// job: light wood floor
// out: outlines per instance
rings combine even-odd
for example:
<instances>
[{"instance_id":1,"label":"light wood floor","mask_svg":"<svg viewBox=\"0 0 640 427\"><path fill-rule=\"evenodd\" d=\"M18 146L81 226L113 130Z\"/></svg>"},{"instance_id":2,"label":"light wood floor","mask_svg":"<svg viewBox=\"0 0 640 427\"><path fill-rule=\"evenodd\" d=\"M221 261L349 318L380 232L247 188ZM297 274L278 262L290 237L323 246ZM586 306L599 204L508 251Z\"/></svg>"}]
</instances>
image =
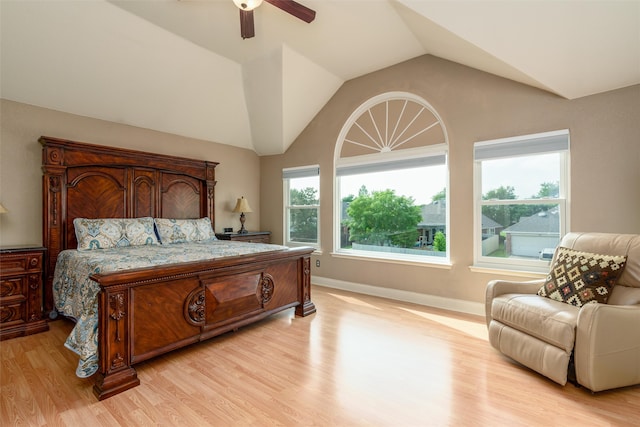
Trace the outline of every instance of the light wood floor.
<instances>
[{"instance_id":1,"label":"light wood floor","mask_svg":"<svg viewBox=\"0 0 640 427\"><path fill-rule=\"evenodd\" d=\"M62 345L73 324L66 321L53 322L48 332L1 342L0 425L99 426L137 425L216 426L310 426L618 426L636 424L640 416L640 386L595 394L572 385L562 387L504 358L488 345L484 319L419 306L314 286L312 296L319 312L307 318L294 318L292 309L257 324L138 365L140 386L99 403L92 393L92 380L75 378L76 356Z\"/></svg>"}]
</instances>

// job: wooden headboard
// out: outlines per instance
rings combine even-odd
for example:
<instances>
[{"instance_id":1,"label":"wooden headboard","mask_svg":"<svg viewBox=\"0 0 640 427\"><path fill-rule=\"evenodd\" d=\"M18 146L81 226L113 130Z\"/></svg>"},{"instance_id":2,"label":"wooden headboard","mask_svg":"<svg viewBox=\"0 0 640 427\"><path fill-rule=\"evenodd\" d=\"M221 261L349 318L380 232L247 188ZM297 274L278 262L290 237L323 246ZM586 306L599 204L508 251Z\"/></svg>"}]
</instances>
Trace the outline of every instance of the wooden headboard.
<instances>
[{"instance_id":1,"label":"wooden headboard","mask_svg":"<svg viewBox=\"0 0 640 427\"><path fill-rule=\"evenodd\" d=\"M139 217L194 218L209 217L215 228L215 168L218 163L77 142L43 136L39 140L43 147L42 169L43 174L43 245L47 248L45 268L46 276L44 295L44 312L49 313L53 308L51 286L57 257L61 250L76 248L77 244L73 222L74 218L134 218Z\"/></svg>"}]
</instances>

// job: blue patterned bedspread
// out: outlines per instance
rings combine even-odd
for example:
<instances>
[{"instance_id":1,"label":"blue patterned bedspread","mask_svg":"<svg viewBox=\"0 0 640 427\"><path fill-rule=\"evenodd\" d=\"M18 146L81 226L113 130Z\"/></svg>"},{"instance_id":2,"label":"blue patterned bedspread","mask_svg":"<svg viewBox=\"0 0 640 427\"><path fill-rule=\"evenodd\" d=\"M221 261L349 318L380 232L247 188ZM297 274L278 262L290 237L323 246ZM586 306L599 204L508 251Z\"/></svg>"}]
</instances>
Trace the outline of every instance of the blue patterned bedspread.
<instances>
[{"instance_id":1,"label":"blue patterned bedspread","mask_svg":"<svg viewBox=\"0 0 640 427\"><path fill-rule=\"evenodd\" d=\"M163 245L147 245L85 251L69 250L62 251L58 256L53 281L53 295L56 309L61 313L76 320L76 324L66 341L65 346L79 355L80 359L76 372L77 377L85 378L94 374L98 368L98 305L97 296L100 289L99 284L88 277L95 273L103 273L121 270L186 262L286 249L286 247L278 245L215 240L206 242Z\"/></svg>"}]
</instances>

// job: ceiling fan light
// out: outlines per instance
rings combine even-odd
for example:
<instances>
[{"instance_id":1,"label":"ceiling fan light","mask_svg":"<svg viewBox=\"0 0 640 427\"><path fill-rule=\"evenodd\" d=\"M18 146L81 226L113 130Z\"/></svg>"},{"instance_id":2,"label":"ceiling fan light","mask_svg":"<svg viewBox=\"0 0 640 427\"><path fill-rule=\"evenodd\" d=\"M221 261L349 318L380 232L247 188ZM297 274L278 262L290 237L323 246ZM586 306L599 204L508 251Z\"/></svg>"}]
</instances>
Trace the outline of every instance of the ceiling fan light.
<instances>
[{"instance_id":1,"label":"ceiling fan light","mask_svg":"<svg viewBox=\"0 0 640 427\"><path fill-rule=\"evenodd\" d=\"M246 11L250 11L260 6L263 0L233 0L234 4L239 8Z\"/></svg>"}]
</instances>

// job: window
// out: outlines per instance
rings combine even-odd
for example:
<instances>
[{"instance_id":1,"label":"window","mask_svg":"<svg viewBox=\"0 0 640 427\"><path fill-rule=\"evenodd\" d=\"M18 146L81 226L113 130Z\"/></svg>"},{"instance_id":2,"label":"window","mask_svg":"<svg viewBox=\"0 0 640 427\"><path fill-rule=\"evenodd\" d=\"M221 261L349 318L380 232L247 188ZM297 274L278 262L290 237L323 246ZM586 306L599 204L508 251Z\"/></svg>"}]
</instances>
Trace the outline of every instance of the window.
<instances>
[{"instance_id":1,"label":"window","mask_svg":"<svg viewBox=\"0 0 640 427\"><path fill-rule=\"evenodd\" d=\"M319 165L305 167L284 169L283 174L285 211L284 240L286 246L311 246L320 249L319 232L319 211L320 205L319 182Z\"/></svg>"},{"instance_id":2,"label":"window","mask_svg":"<svg viewBox=\"0 0 640 427\"><path fill-rule=\"evenodd\" d=\"M477 266L547 272L550 256L562 237L568 230L568 177L569 133L566 130L474 143L475 171L475 257Z\"/></svg>"},{"instance_id":3,"label":"window","mask_svg":"<svg viewBox=\"0 0 640 427\"><path fill-rule=\"evenodd\" d=\"M448 179L446 130L435 110L424 100L410 93L391 92L374 97L359 107L345 123L338 140L335 156L334 253L338 255L418 262L448 263L448 222L447 193Z\"/></svg>"}]
</instances>

